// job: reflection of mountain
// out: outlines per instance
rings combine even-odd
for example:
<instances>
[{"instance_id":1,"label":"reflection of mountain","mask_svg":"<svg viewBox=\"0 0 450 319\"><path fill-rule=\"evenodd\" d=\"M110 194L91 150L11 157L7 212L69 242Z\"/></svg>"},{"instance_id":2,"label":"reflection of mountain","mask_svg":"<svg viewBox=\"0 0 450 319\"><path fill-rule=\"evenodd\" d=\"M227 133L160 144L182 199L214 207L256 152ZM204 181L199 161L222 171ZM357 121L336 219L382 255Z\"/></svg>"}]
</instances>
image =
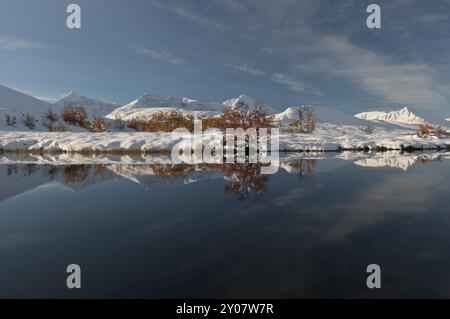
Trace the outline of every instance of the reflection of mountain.
<instances>
[{"instance_id":1,"label":"reflection of mountain","mask_svg":"<svg viewBox=\"0 0 450 319\"><path fill-rule=\"evenodd\" d=\"M159 165L137 164L129 164L125 165L119 164L113 164L107 167L117 175L132 181L142 186L147 189L163 184L168 184L173 186L180 185L184 185L197 182L201 180L221 178L224 175L219 171L196 166L178 165Z\"/></svg>"},{"instance_id":2,"label":"reflection of mountain","mask_svg":"<svg viewBox=\"0 0 450 319\"><path fill-rule=\"evenodd\" d=\"M110 180L119 179L126 179L138 184L144 188L149 189L163 185L181 186L204 180L217 179L224 179L226 191L237 194L241 197L246 198L249 192L261 193L269 176L260 176L258 168L248 164L224 165L226 166L205 164L193 165L172 165L169 157L165 155L145 156L110 156L91 157L60 155L30 156L21 156L9 154L0 156L0 201L4 200L51 182L56 182L69 188L74 191L80 191L92 185L98 185ZM397 152L375 153L351 152L329 154L323 153L287 153L280 159L280 170L297 176L300 181L308 181L312 179L318 174L325 174L330 171L352 163L366 167L392 167L399 168L405 171L416 163L426 163L438 160L450 159L450 152L401 154Z\"/></svg>"},{"instance_id":3,"label":"reflection of mountain","mask_svg":"<svg viewBox=\"0 0 450 319\"><path fill-rule=\"evenodd\" d=\"M443 159L450 158L450 153L448 152L427 154L408 154L408 156L402 155L401 154L388 152L387 154L382 154L371 157L360 159L355 161L355 164L359 166L368 167L378 168L385 167L398 168L406 171L413 165L417 163L426 163L434 161L438 161Z\"/></svg>"},{"instance_id":4,"label":"reflection of mountain","mask_svg":"<svg viewBox=\"0 0 450 319\"><path fill-rule=\"evenodd\" d=\"M117 177L112 171L106 169L100 165L74 165L58 166L46 165L24 164L13 164L11 165L0 165L0 201L2 201L51 182L56 182L69 188L74 191L80 191L87 187L98 184Z\"/></svg>"},{"instance_id":5,"label":"reflection of mountain","mask_svg":"<svg viewBox=\"0 0 450 319\"><path fill-rule=\"evenodd\" d=\"M36 165L26 165L21 164L17 165L0 165L0 201L10 198L27 191L33 189L50 181L44 166Z\"/></svg>"}]
</instances>

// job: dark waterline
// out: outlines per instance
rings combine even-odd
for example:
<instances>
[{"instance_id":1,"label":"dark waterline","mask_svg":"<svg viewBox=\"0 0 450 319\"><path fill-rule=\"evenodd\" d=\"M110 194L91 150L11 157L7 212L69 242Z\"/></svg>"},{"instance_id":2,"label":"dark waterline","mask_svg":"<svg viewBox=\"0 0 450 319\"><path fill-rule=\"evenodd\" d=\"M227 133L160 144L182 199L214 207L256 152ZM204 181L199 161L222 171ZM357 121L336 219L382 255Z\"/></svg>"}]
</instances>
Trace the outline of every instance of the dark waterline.
<instances>
[{"instance_id":1,"label":"dark waterline","mask_svg":"<svg viewBox=\"0 0 450 319\"><path fill-rule=\"evenodd\" d=\"M450 161L420 161L405 171L398 168L365 167L339 159L287 161L277 175L259 176L257 166L198 167L163 165L81 165L59 166L26 164L0 165L0 297L123 297L127 298L204 297L273 297L290 298L313 297L450 297L450 256L447 252L450 243L449 190ZM82 289L69 291L66 286L66 266L75 263L82 267ZM382 267L382 289L370 291L366 285L366 266L375 263Z\"/></svg>"}]
</instances>

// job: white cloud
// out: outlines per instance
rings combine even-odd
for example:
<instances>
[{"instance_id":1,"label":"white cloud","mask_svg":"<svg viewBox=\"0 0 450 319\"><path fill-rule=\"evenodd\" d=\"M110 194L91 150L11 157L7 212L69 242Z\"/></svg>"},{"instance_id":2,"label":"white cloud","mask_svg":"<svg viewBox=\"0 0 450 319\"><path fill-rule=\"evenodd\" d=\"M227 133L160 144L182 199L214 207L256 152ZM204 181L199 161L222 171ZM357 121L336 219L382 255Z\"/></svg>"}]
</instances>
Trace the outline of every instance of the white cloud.
<instances>
[{"instance_id":1,"label":"white cloud","mask_svg":"<svg viewBox=\"0 0 450 319\"><path fill-rule=\"evenodd\" d=\"M143 56L158 60L169 63L174 64L181 64L183 60L174 57L169 53L165 51L160 51L149 49L136 49L137 53Z\"/></svg>"},{"instance_id":2,"label":"white cloud","mask_svg":"<svg viewBox=\"0 0 450 319\"><path fill-rule=\"evenodd\" d=\"M422 63L404 63L386 56L357 46L344 39L333 36L326 36L317 40L315 45L309 47L314 57L308 59L302 64L296 65L295 69L302 73L326 76L332 75L349 79L366 92L384 100L389 103L413 105L419 107L436 107L446 104L445 90L441 84L435 79L436 71L429 65Z\"/></svg>"},{"instance_id":3,"label":"white cloud","mask_svg":"<svg viewBox=\"0 0 450 319\"><path fill-rule=\"evenodd\" d=\"M185 19L193 22L211 27L221 27L221 25L212 19L202 16L187 9L177 6L170 5L166 3L164 3L157 1L151 1L150 4L157 8L181 17Z\"/></svg>"},{"instance_id":4,"label":"white cloud","mask_svg":"<svg viewBox=\"0 0 450 319\"><path fill-rule=\"evenodd\" d=\"M328 72L342 75L349 78L368 92L380 96L389 102L393 103L421 105L429 106L442 104L446 102L446 97L438 90L438 84L433 77L434 71L432 68L425 64L404 63L392 62L383 56L368 50L357 47L342 39L330 36L324 38L324 47L331 51L329 57L330 60Z\"/></svg>"},{"instance_id":5,"label":"white cloud","mask_svg":"<svg viewBox=\"0 0 450 319\"><path fill-rule=\"evenodd\" d=\"M47 44L28 40L10 36L4 35L0 35L0 49L7 50L13 50L34 49L39 49L48 48L49 46Z\"/></svg>"},{"instance_id":6,"label":"white cloud","mask_svg":"<svg viewBox=\"0 0 450 319\"><path fill-rule=\"evenodd\" d=\"M320 90L307 85L291 76L280 73L274 73L271 78L274 83L276 83L284 85L291 91L303 93L308 93L318 95L323 95L323 92Z\"/></svg>"},{"instance_id":7,"label":"white cloud","mask_svg":"<svg viewBox=\"0 0 450 319\"><path fill-rule=\"evenodd\" d=\"M241 65L238 65L224 64L228 67L236 71L241 72L242 72L257 76L263 76L267 75L267 73L263 71L253 67L245 64Z\"/></svg>"}]
</instances>

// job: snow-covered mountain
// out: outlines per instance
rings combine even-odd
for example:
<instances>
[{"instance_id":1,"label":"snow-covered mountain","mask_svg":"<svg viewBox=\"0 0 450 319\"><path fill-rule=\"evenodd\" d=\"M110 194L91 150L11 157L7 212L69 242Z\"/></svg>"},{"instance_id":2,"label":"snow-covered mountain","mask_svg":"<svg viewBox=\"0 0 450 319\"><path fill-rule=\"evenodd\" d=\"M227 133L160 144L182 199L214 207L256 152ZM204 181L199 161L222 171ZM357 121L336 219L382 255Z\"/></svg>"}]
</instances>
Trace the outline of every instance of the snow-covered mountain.
<instances>
[{"instance_id":1,"label":"snow-covered mountain","mask_svg":"<svg viewBox=\"0 0 450 319\"><path fill-rule=\"evenodd\" d=\"M180 111L186 114L190 114L196 116L203 114L211 116L219 114L227 107L233 107L244 111L244 104L247 112L255 109L258 104L256 100L248 96L244 95L239 96L239 97L227 100L222 103L214 102L202 102L184 97L166 97L148 93L145 94L145 95L115 110L106 116L108 119L114 119L118 115L125 120L129 120L133 118L149 116L158 111L168 112L173 111ZM261 105L265 111L270 113L275 111L272 108L266 105Z\"/></svg>"},{"instance_id":2,"label":"snow-covered mountain","mask_svg":"<svg viewBox=\"0 0 450 319\"><path fill-rule=\"evenodd\" d=\"M384 122L394 124L418 125L423 124L428 122L410 111L407 107L404 107L399 110L387 112L380 111L366 112L359 113L354 116L360 119L377 122Z\"/></svg>"},{"instance_id":3,"label":"snow-covered mountain","mask_svg":"<svg viewBox=\"0 0 450 319\"><path fill-rule=\"evenodd\" d=\"M257 101L253 98L246 95L240 95L239 97L227 100L222 103L224 107L231 107L240 111L241 112L251 112L255 110L258 106L262 108L262 110L266 112L267 113L272 114L276 111L271 107Z\"/></svg>"},{"instance_id":4,"label":"snow-covered mountain","mask_svg":"<svg viewBox=\"0 0 450 319\"><path fill-rule=\"evenodd\" d=\"M51 104L4 86L0 85L0 128L10 130L25 129L23 122L27 113L35 117L36 120L39 120L41 115L51 106ZM11 119L16 118L16 124L12 126L8 126L4 118L8 115Z\"/></svg>"},{"instance_id":5,"label":"snow-covered mountain","mask_svg":"<svg viewBox=\"0 0 450 319\"><path fill-rule=\"evenodd\" d=\"M64 105L85 107L90 119L94 114L114 120L118 114L123 120L129 120L138 117L147 117L158 111L168 112L173 111L179 111L196 117L200 115L214 116L220 114L227 107L232 107L245 112L254 110L257 105L261 105L264 111L274 116L275 121L286 125L298 117L298 107L289 107L281 113L268 106L257 102L254 98L244 95L221 102L202 102L184 97L168 97L147 93L125 105L119 107L115 104L84 96L76 92L72 92L54 104L50 104L28 95L0 85L0 130L9 131L30 131L23 123L28 113L35 118L35 131L44 131L48 130L42 125L42 117L48 108L52 108L54 112L59 113ZM353 116L344 113L327 107L313 107L315 118L320 123L331 123L337 125L349 125L366 126L368 121L385 128L397 128L397 126L415 130L417 125L429 122L447 128L450 120L443 117L435 118L427 113L427 120L411 111L406 107L396 111L385 112L381 111L359 113ZM15 121L13 125L6 124L6 115ZM75 131L84 129L75 127L68 128Z\"/></svg>"},{"instance_id":6,"label":"snow-covered mountain","mask_svg":"<svg viewBox=\"0 0 450 319\"><path fill-rule=\"evenodd\" d=\"M315 119L320 123L331 123L341 125L366 125L367 123L348 114L335 110L331 108L323 107L312 107L314 114ZM298 119L298 113L300 106L294 107L288 107L285 111L278 113L274 114L274 121L283 124L288 124L297 119Z\"/></svg>"},{"instance_id":7,"label":"snow-covered mountain","mask_svg":"<svg viewBox=\"0 0 450 319\"><path fill-rule=\"evenodd\" d=\"M106 116L107 118L112 119L116 118L117 115L121 117L125 120L129 120L133 118L149 116L156 112L161 111L167 112L176 110L191 114L202 113L220 113L223 109L223 105L215 102L207 103L200 102L189 98L181 97L166 97L148 93L146 93L141 97L123 106L118 108Z\"/></svg>"},{"instance_id":8,"label":"snow-covered mountain","mask_svg":"<svg viewBox=\"0 0 450 319\"><path fill-rule=\"evenodd\" d=\"M82 106L86 109L87 113L91 116L93 115L104 116L110 113L119 107L117 104L110 103L104 102L100 100L84 96L72 90L69 94L53 104L53 106L56 110L60 110L63 106Z\"/></svg>"}]
</instances>

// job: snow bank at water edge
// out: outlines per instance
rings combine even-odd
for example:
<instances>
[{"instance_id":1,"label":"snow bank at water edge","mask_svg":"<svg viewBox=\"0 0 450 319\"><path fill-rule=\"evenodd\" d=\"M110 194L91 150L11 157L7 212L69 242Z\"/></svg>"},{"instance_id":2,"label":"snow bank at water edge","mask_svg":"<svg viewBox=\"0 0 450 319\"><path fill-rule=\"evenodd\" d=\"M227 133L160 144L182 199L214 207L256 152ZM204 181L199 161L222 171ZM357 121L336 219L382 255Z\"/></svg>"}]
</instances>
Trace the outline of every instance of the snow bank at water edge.
<instances>
[{"instance_id":1,"label":"snow bank at water edge","mask_svg":"<svg viewBox=\"0 0 450 319\"><path fill-rule=\"evenodd\" d=\"M142 152L146 153L159 152L170 152L174 145L186 139L189 135L178 134L174 138L171 133L117 132L100 133L78 132L0 132L0 151L71 152ZM331 124L323 123L311 134L298 134L284 133L279 136L279 151L334 151L367 149L371 150L382 149L398 150L405 149L445 149L450 148L450 137L440 138L432 136L424 137L419 137L410 130L387 130L377 127L372 134L364 133L361 127L347 125L339 126ZM217 135L203 135L203 141L205 145L213 138L218 139Z\"/></svg>"}]
</instances>

